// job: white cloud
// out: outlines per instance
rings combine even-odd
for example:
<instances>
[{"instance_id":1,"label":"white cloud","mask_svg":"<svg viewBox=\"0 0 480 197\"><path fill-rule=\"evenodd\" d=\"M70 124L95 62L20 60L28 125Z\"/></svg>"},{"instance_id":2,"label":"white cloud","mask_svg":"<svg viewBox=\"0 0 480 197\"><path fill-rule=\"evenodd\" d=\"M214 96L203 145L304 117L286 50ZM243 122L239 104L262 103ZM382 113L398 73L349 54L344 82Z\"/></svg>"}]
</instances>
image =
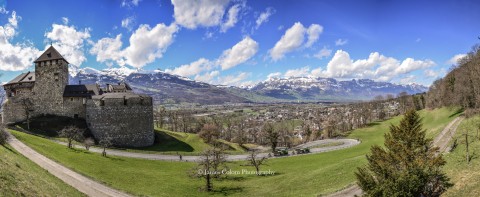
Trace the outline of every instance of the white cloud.
<instances>
[{"instance_id":1,"label":"white cloud","mask_svg":"<svg viewBox=\"0 0 480 197\"><path fill-rule=\"evenodd\" d=\"M268 7L265 11L266 12L262 12L259 16L256 21L256 29L258 29L263 23L268 22L270 16L274 14L276 11L272 7ZM283 26L282 27L283 29Z\"/></svg>"},{"instance_id":2,"label":"white cloud","mask_svg":"<svg viewBox=\"0 0 480 197\"><path fill-rule=\"evenodd\" d=\"M282 76L282 73L278 72L273 72L275 73L271 73L267 76L267 80L268 79L278 78Z\"/></svg>"},{"instance_id":3,"label":"white cloud","mask_svg":"<svg viewBox=\"0 0 480 197\"><path fill-rule=\"evenodd\" d=\"M280 59L284 57L285 54L294 50L300 47L304 41L304 35L306 30L304 26L299 22L296 22L293 26L289 28L281 38L270 51L270 55L273 60L275 61Z\"/></svg>"},{"instance_id":4,"label":"white cloud","mask_svg":"<svg viewBox=\"0 0 480 197\"><path fill-rule=\"evenodd\" d=\"M371 53L367 59L352 60L347 52L340 50L338 50L327 65L326 70L319 68L312 70L312 75L319 77L328 77L344 79L357 78L367 78L382 81L389 81L394 78L408 74L414 71L429 68L436 64L432 61L427 59L425 60L415 60L411 58L407 58L401 62L395 58L383 56L377 52Z\"/></svg>"},{"instance_id":5,"label":"white cloud","mask_svg":"<svg viewBox=\"0 0 480 197\"><path fill-rule=\"evenodd\" d=\"M174 7L174 14L175 22L180 25L187 28L191 29L195 29L199 26L210 27L219 25L222 21L226 8L230 0L213 0L215 1L205 0L188 1L182 0L171 0Z\"/></svg>"},{"instance_id":6,"label":"white cloud","mask_svg":"<svg viewBox=\"0 0 480 197\"><path fill-rule=\"evenodd\" d=\"M121 22L121 26L129 30L130 31L132 31L133 27L135 24L135 17L133 16L129 16L131 17L128 17L122 20Z\"/></svg>"},{"instance_id":7,"label":"white cloud","mask_svg":"<svg viewBox=\"0 0 480 197\"><path fill-rule=\"evenodd\" d=\"M178 30L178 27L174 24L167 26L161 23L152 28L148 25L144 24L134 31L129 40L130 45L121 51L121 47L122 43L120 34L115 39L111 38L103 38L94 43L94 47L90 50L90 54L97 55L97 61L104 62L109 60L116 61L121 66L127 64L136 68L140 68L154 61L158 58L161 58L166 50L174 41L175 34Z\"/></svg>"},{"instance_id":8,"label":"white cloud","mask_svg":"<svg viewBox=\"0 0 480 197\"><path fill-rule=\"evenodd\" d=\"M200 58L200 59L189 64L179 66L172 70L173 69L166 69L165 72L182 76L187 77L188 77L200 74L201 72L211 70L213 67L213 63L210 61L204 58Z\"/></svg>"},{"instance_id":9,"label":"white cloud","mask_svg":"<svg viewBox=\"0 0 480 197\"><path fill-rule=\"evenodd\" d=\"M66 17L62 17L62 21L64 25L68 25L69 21L70 20Z\"/></svg>"},{"instance_id":10,"label":"white cloud","mask_svg":"<svg viewBox=\"0 0 480 197\"><path fill-rule=\"evenodd\" d=\"M78 30L73 26L62 25L56 24L52 24L52 31L45 33L45 36L52 41L55 42L55 46L67 60L71 64L78 67L86 60L83 50L84 42L90 38L90 29L87 28L82 30Z\"/></svg>"},{"instance_id":11,"label":"white cloud","mask_svg":"<svg viewBox=\"0 0 480 197\"><path fill-rule=\"evenodd\" d=\"M293 26L286 30L285 34L281 38L275 45L272 49L269 50L269 54L272 60L276 61L284 57L286 53L292 52L294 50L300 48L304 44L305 36L308 35L306 44L305 42L305 47L311 47L318 39L320 35L323 31L323 27L317 24L311 24L307 30L300 22L296 22Z\"/></svg>"},{"instance_id":12,"label":"white cloud","mask_svg":"<svg viewBox=\"0 0 480 197\"><path fill-rule=\"evenodd\" d=\"M243 63L252 57L257 53L259 47L257 42L249 37L245 37L242 41L239 42L230 49L225 50L221 56L218 61L222 68L222 70L226 70L236 66L242 63Z\"/></svg>"},{"instance_id":13,"label":"white cloud","mask_svg":"<svg viewBox=\"0 0 480 197\"><path fill-rule=\"evenodd\" d=\"M1 6L0 7L0 14L8 14L9 12L10 11L6 10L5 6L4 8L5 5Z\"/></svg>"},{"instance_id":14,"label":"white cloud","mask_svg":"<svg viewBox=\"0 0 480 197\"><path fill-rule=\"evenodd\" d=\"M407 76L399 80L400 84L411 84L415 82L416 81L416 77L414 75L410 75L408 76Z\"/></svg>"},{"instance_id":15,"label":"white cloud","mask_svg":"<svg viewBox=\"0 0 480 197\"><path fill-rule=\"evenodd\" d=\"M341 46L347 44L348 42L348 40L346 39L339 39L335 41L335 45L337 46Z\"/></svg>"},{"instance_id":16,"label":"white cloud","mask_svg":"<svg viewBox=\"0 0 480 197\"><path fill-rule=\"evenodd\" d=\"M0 27L0 70L9 71L19 71L24 70L31 66L33 61L40 55L40 51L33 47L31 43L17 43L15 44L11 43L12 40L17 33L16 28L18 27L18 23L21 18L17 16L15 11L12 11L12 13L8 20L8 23ZM5 14L10 13L4 9L0 9L0 13Z\"/></svg>"},{"instance_id":17,"label":"white cloud","mask_svg":"<svg viewBox=\"0 0 480 197\"><path fill-rule=\"evenodd\" d=\"M458 64L458 61L462 58L466 57L467 54L458 54L456 55L455 55L450 59L447 61L447 64L454 65Z\"/></svg>"},{"instance_id":18,"label":"white cloud","mask_svg":"<svg viewBox=\"0 0 480 197\"><path fill-rule=\"evenodd\" d=\"M434 71L434 70L429 69L424 71L424 75L429 78L437 78L439 75L439 73Z\"/></svg>"},{"instance_id":19,"label":"white cloud","mask_svg":"<svg viewBox=\"0 0 480 197\"><path fill-rule=\"evenodd\" d=\"M138 5L141 0L122 0L121 6L124 7L131 7L138 6Z\"/></svg>"},{"instance_id":20,"label":"white cloud","mask_svg":"<svg viewBox=\"0 0 480 197\"><path fill-rule=\"evenodd\" d=\"M143 24L132 34L129 40L130 46L125 49L124 53L127 64L137 68L141 68L147 64L152 62L157 58L161 58L166 50L174 40L174 34L178 31L178 27L174 24L167 26L161 23L152 28L148 25Z\"/></svg>"},{"instance_id":21,"label":"white cloud","mask_svg":"<svg viewBox=\"0 0 480 197\"><path fill-rule=\"evenodd\" d=\"M285 72L284 77L288 78L291 77L300 77L309 76L310 74L310 67L306 66L301 68L288 70Z\"/></svg>"},{"instance_id":22,"label":"white cloud","mask_svg":"<svg viewBox=\"0 0 480 197\"><path fill-rule=\"evenodd\" d=\"M119 65L124 67L125 63L122 52L121 47L122 49L121 33L114 38L103 38L96 42L90 50L90 53L96 55L96 60L100 62L105 62L109 60L113 60L114 61Z\"/></svg>"},{"instance_id":23,"label":"white cloud","mask_svg":"<svg viewBox=\"0 0 480 197\"><path fill-rule=\"evenodd\" d=\"M220 73L220 72L216 70L214 71L205 73L202 75L197 74L194 79L197 81L205 82L208 83L212 83L215 76L216 78Z\"/></svg>"},{"instance_id":24,"label":"white cloud","mask_svg":"<svg viewBox=\"0 0 480 197\"><path fill-rule=\"evenodd\" d=\"M319 58L317 59L322 59L326 57L329 57L331 55L332 51L331 49L328 49L325 45L319 52L314 55L314 57Z\"/></svg>"},{"instance_id":25,"label":"white cloud","mask_svg":"<svg viewBox=\"0 0 480 197\"><path fill-rule=\"evenodd\" d=\"M221 25L221 32L225 32L230 28L232 27L237 23L238 19L238 13L239 13L241 9L241 5L239 4L237 4L233 6L229 9L227 16L227 20L223 23Z\"/></svg>"},{"instance_id":26,"label":"white cloud","mask_svg":"<svg viewBox=\"0 0 480 197\"><path fill-rule=\"evenodd\" d=\"M306 32L308 36L308 39L306 44L305 45L306 47L310 47L318 40L320 35L323 31L323 27L317 24L312 24L307 30Z\"/></svg>"},{"instance_id":27,"label":"white cloud","mask_svg":"<svg viewBox=\"0 0 480 197\"><path fill-rule=\"evenodd\" d=\"M240 73L235 75L229 75L222 77L218 77L217 81L214 82L214 83L222 85L236 86L240 85L243 81L251 75L251 73L243 72Z\"/></svg>"}]
</instances>

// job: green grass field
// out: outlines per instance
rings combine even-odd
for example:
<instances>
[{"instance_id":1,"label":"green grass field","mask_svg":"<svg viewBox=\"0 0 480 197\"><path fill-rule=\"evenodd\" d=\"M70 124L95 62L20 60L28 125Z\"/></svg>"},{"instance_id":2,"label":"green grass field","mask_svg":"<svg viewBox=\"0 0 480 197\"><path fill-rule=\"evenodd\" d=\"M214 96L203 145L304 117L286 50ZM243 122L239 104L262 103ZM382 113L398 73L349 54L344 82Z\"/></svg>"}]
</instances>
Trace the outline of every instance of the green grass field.
<instances>
[{"instance_id":1,"label":"green grass field","mask_svg":"<svg viewBox=\"0 0 480 197\"><path fill-rule=\"evenodd\" d=\"M84 195L47 172L34 163L29 160L19 153L17 152L7 145L8 146L0 146L0 196L8 197L12 196L84 196Z\"/></svg>"},{"instance_id":2,"label":"green grass field","mask_svg":"<svg viewBox=\"0 0 480 197\"><path fill-rule=\"evenodd\" d=\"M457 139L458 145L452 152L445 154L444 158L447 162L444 170L451 179L451 182L456 184L443 195L447 197L468 196L480 196L480 140L477 136L480 120L480 116L476 116L465 120L459 125L455 138ZM468 130L469 138L469 151L472 157L470 164L467 164L466 159L466 141L464 135Z\"/></svg>"},{"instance_id":3,"label":"green grass field","mask_svg":"<svg viewBox=\"0 0 480 197\"><path fill-rule=\"evenodd\" d=\"M272 159L267 162L269 166L263 166L262 170L270 170L275 171L276 175L258 177L254 175L231 175L226 179L214 181L215 192L211 194L201 193L196 190L204 184L201 180L189 178L186 173L196 164L190 163L142 160L129 158L115 157L104 158L98 154L86 152L82 150L70 150L63 146L41 138L18 132L13 132L15 136L28 145L43 154L77 171L114 187L136 195L157 196L169 196L173 194L177 196L209 195L256 196L309 196L327 194L341 189L355 182L354 172L356 168L366 163L365 154L369 153L370 145L383 143L383 135L388 129L389 125L398 123L401 117L396 117L386 121L377 123L370 127L358 129L352 132L349 137L361 140L361 144L351 148L330 152L278 159ZM445 126L457 116L451 116L454 112L443 109L420 112L425 121L436 120L431 122L425 122L425 128L430 132L436 132L436 130ZM242 166L246 162L235 162L228 164L233 170L254 170L250 167Z\"/></svg>"}]
</instances>

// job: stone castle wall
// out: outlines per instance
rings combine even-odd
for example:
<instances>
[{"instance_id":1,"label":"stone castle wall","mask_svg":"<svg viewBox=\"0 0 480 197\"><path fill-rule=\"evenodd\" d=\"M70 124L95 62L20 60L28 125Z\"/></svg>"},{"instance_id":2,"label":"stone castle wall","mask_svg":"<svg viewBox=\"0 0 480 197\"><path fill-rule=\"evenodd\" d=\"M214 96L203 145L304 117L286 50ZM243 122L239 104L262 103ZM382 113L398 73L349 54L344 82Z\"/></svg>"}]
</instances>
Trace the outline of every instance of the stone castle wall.
<instances>
[{"instance_id":1,"label":"stone castle wall","mask_svg":"<svg viewBox=\"0 0 480 197\"><path fill-rule=\"evenodd\" d=\"M65 87L68 83L68 65L66 61L62 60L50 60L46 61L40 62L35 63L35 72L36 78L35 85L33 91L35 93L34 97L35 111L35 115L51 114L61 116L63 115L63 94Z\"/></svg>"},{"instance_id":2,"label":"stone castle wall","mask_svg":"<svg viewBox=\"0 0 480 197\"><path fill-rule=\"evenodd\" d=\"M76 117L85 119L86 117L86 106L87 98L77 97L64 97L63 102L63 111L62 116L76 118Z\"/></svg>"},{"instance_id":3,"label":"stone castle wall","mask_svg":"<svg viewBox=\"0 0 480 197\"><path fill-rule=\"evenodd\" d=\"M115 146L130 147L138 147L149 146L154 143L153 112L152 100L151 97L131 97L127 99L123 98L114 98L92 99L87 101L86 119L88 127L97 140L103 139L106 137L110 137Z\"/></svg>"}]
</instances>

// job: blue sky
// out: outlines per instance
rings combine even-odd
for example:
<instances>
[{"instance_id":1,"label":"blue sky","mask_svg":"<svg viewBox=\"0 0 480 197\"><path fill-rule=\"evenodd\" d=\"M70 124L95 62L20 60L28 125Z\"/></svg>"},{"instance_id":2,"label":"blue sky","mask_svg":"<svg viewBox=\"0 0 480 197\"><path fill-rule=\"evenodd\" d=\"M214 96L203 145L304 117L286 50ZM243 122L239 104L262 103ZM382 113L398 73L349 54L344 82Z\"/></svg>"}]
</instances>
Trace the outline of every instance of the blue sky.
<instances>
[{"instance_id":1,"label":"blue sky","mask_svg":"<svg viewBox=\"0 0 480 197\"><path fill-rule=\"evenodd\" d=\"M10 1L0 0L0 62L1 82L7 82L20 73L33 70L33 61L52 43L72 65L71 71L87 68L116 70L126 72L137 70L147 72L159 69L163 71L215 84L236 85L248 85L274 77L330 77L342 80L357 78L366 78L397 83L417 83L428 85L437 78L443 76L457 59L467 53L473 45L479 42L480 28L480 3L473 1L360 1L266 0L262 1L222 0L211 1L107 0L63 1L59 0L31 1Z\"/></svg>"}]
</instances>

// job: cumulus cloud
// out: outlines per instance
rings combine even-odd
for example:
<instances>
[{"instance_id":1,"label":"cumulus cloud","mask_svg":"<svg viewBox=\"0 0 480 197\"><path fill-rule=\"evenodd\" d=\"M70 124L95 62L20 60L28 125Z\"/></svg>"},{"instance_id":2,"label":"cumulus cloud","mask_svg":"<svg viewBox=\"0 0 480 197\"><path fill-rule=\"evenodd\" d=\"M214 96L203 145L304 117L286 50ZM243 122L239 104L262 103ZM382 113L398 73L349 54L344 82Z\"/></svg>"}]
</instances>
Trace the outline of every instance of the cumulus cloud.
<instances>
[{"instance_id":1,"label":"cumulus cloud","mask_svg":"<svg viewBox=\"0 0 480 197\"><path fill-rule=\"evenodd\" d=\"M218 76L219 76L220 72L216 70L215 71L207 72L202 75L198 74L196 75L194 79L197 81L205 82L208 83L212 83L214 78Z\"/></svg>"},{"instance_id":2,"label":"cumulus cloud","mask_svg":"<svg viewBox=\"0 0 480 197\"><path fill-rule=\"evenodd\" d=\"M268 7L264 12L262 12L256 20L256 29L258 29L263 23L268 22L270 16L274 14L276 11L272 7Z\"/></svg>"},{"instance_id":3,"label":"cumulus cloud","mask_svg":"<svg viewBox=\"0 0 480 197\"><path fill-rule=\"evenodd\" d=\"M317 59L322 59L330 56L332 52L332 50L327 48L327 47L324 46L319 52L314 55L314 57L319 58Z\"/></svg>"},{"instance_id":4,"label":"cumulus cloud","mask_svg":"<svg viewBox=\"0 0 480 197\"><path fill-rule=\"evenodd\" d=\"M323 27L317 24L312 24L307 30L306 32L308 36L308 39L306 44L305 45L306 47L310 47L318 40L320 35L323 31Z\"/></svg>"},{"instance_id":5,"label":"cumulus cloud","mask_svg":"<svg viewBox=\"0 0 480 197\"><path fill-rule=\"evenodd\" d=\"M213 63L210 61L204 58L200 58L200 59L196 61L189 64L183 65L180 66L174 69L166 69L165 72L182 76L187 77L188 77L200 74L201 72L211 70L213 67Z\"/></svg>"},{"instance_id":6,"label":"cumulus cloud","mask_svg":"<svg viewBox=\"0 0 480 197\"><path fill-rule=\"evenodd\" d=\"M338 39L335 41L335 45L337 46L341 46L344 45L348 43L348 40L346 39Z\"/></svg>"},{"instance_id":7,"label":"cumulus cloud","mask_svg":"<svg viewBox=\"0 0 480 197\"><path fill-rule=\"evenodd\" d=\"M18 23L22 17L17 16L15 11L12 11L12 13L8 19L8 23L0 27L0 70L9 71L19 71L24 70L31 66L33 61L40 55L40 51L33 47L31 43L11 43L12 39L16 36L17 32ZM4 9L0 9L1 14L8 14L9 12L3 8Z\"/></svg>"},{"instance_id":8,"label":"cumulus cloud","mask_svg":"<svg viewBox=\"0 0 480 197\"><path fill-rule=\"evenodd\" d=\"M248 60L256 54L258 50L258 43L254 40L249 37L245 37L242 41L239 42L231 48L224 51L218 61L223 70L226 70L236 66Z\"/></svg>"},{"instance_id":9,"label":"cumulus cloud","mask_svg":"<svg viewBox=\"0 0 480 197\"><path fill-rule=\"evenodd\" d=\"M115 38L102 38L96 42L90 51L90 54L97 55L97 61L104 62L110 60L114 61L121 66L127 64L136 68L141 68L147 64L153 62L156 58L161 58L166 50L174 41L175 34L178 30L178 27L174 24L167 26L161 23L152 28L148 25L144 24L134 31L134 33L130 36L129 41L130 45L121 51L122 42L120 34Z\"/></svg>"},{"instance_id":10,"label":"cumulus cloud","mask_svg":"<svg viewBox=\"0 0 480 197\"><path fill-rule=\"evenodd\" d=\"M79 67L86 59L83 50L84 43L90 38L90 29L86 28L82 30L78 30L75 26L62 25L58 24L52 24L52 31L45 33L45 36L52 41L55 42L55 46L58 50L62 52L62 56L68 60L70 64Z\"/></svg>"},{"instance_id":11,"label":"cumulus cloud","mask_svg":"<svg viewBox=\"0 0 480 197\"><path fill-rule=\"evenodd\" d=\"M307 67L304 67L296 69L287 70L284 75L286 78L293 77L300 77L309 76L310 74L310 67L306 66Z\"/></svg>"},{"instance_id":12,"label":"cumulus cloud","mask_svg":"<svg viewBox=\"0 0 480 197\"><path fill-rule=\"evenodd\" d=\"M434 70L429 69L424 71L424 75L429 78L437 78L439 75L439 73L434 71Z\"/></svg>"},{"instance_id":13,"label":"cumulus cloud","mask_svg":"<svg viewBox=\"0 0 480 197\"><path fill-rule=\"evenodd\" d=\"M323 30L323 27L317 24L312 24L307 30L300 22L296 22L293 26L286 30L285 34L281 38L269 52L271 58L275 61L283 58L285 54L291 52L296 49L300 48L304 42L306 33L308 37L306 44L305 42L305 47L309 47L313 45L318 39Z\"/></svg>"},{"instance_id":14,"label":"cumulus cloud","mask_svg":"<svg viewBox=\"0 0 480 197\"><path fill-rule=\"evenodd\" d=\"M392 57L387 57L376 52L371 53L367 59L352 60L347 52L342 50L338 50L328 64L325 70L319 68L312 70L312 75L319 77L328 77L345 79L354 78L367 78L382 81L388 81L395 77L408 74L414 71L428 68L437 64L431 60L415 60L412 58L407 58L402 61L400 61Z\"/></svg>"},{"instance_id":15,"label":"cumulus cloud","mask_svg":"<svg viewBox=\"0 0 480 197\"><path fill-rule=\"evenodd\" d=\"M238 15L241 9L241 5L239 4L237 4L233 6L229 9L227 16L227 20L223 23L222 22L220 31L224 33L225 32L236 24L238 20Z\"/></svg>"},{"instance_id":16,"label":"cumulus cloud","mask_svg":"<svg viewBox=\"0 0 480 197\"><path fill-rule=\"evenodd\" d=\"M275 61L280 59L284 57L285 54L294 50L300 47L304 41L304 35L306 30L303 25L299 22L296 22L293 26L289 28L281 38L270 51L270 55L273 60Z\"/></svg>"},{"instance_id":17,"label":"cumulus cloud","mask_svg":"<svg viewBox=\"0 0 480 197\"><path fill-rule=\"evenodd\" d=\"M447 64L454 65L458 64L458 61L462 58L466 57L467 54L459 54L455 55L447 61Z\"/></svg>"},{"instance_id":18,"label":"cumulus cloud","mask_svg":"<svg viewBox=\"0 0 480 197\"><path fill-rule=\"evenodd\" d=\"M226 8L230 0L214 0L216 1L204 0L189 1L181 0L171 0L174 7L174 14L175 22L180 25L189 29L195 29L199 26L210 27L219 25L222 21Z\"/></svg>"},{"instance_id":19,"label":"cumulus cloud","mask_svg":"<svg viewBox=\"0 0 480 197\"><path fill-rule=\"evenodd\" d=\"M221 85L238 86L246 79L251 75L251 73L243 72L240 73L235 75L229 75L222 77L217 77L219 78L215 81L213 83Z\"/></svg>"},{"instance_id":20,"label":"cumulus cloud","mask_svg":"<svg viewBox=\"0 0 480 197\"><path fill-rule=\"evenodd\" d=\"M129 30L130 31L132 31L133 27L135 24L135 17L133 16L129 16L131 17L128 17L122 20L121 22L121 26Z\"/></svg>"},{"instance_id":21,"label":"cumulus cloud","mask_svg":"<svg viewBox=\"0 0 480 197\"><path fill-rule=\"evenodd\" d=\"M122 48L121 33L114 38L103 38L96 42L90 50L90 53L96 55L96 60L99 62L105 62L110 60L114 61L121 66L124 66L125 64L121 48Z\"/></svg>"}]
</instances>

